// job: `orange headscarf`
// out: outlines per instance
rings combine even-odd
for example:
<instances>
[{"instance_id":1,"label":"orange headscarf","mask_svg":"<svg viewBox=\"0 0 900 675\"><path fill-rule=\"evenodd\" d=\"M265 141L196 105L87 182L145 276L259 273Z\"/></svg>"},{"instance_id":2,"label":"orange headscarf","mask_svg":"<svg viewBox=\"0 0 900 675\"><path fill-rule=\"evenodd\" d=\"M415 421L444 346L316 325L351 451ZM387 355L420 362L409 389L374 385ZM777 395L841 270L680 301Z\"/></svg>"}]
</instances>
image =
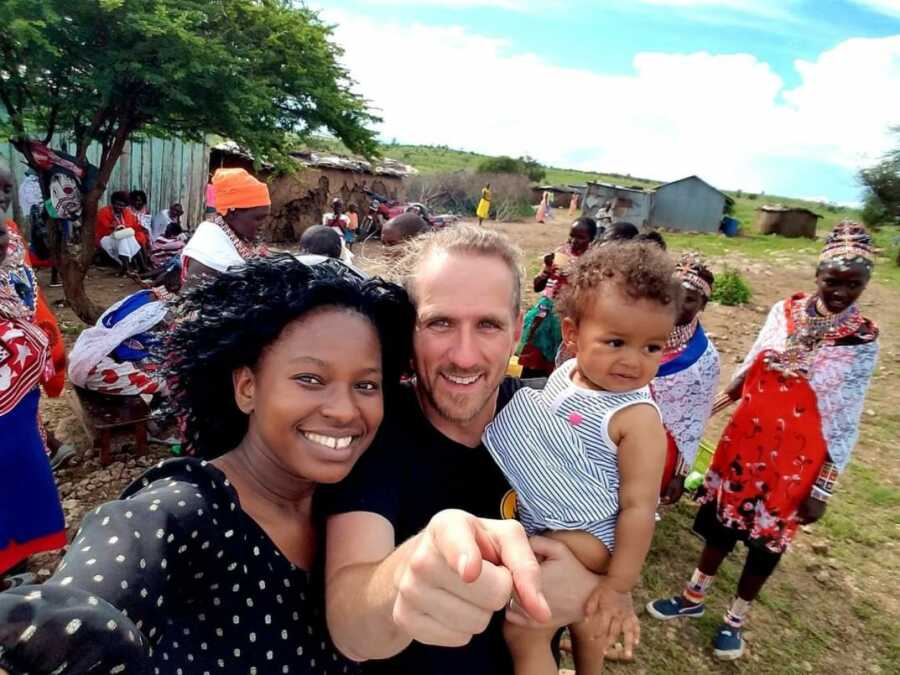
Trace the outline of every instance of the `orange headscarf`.
<instances>
[{"instance_id":1,"label":"orange headscarf","mask_svg":"<svg viewBox=\"0 0 900 675\"><path fill-rule=\"evenodd\" d=\"M217 211L224 215L229 209L238 208L250 208L264 206L269 206L271 202L267 185L255 178L243 168L225 168L217 170L213 176L212 181L215 193L215 203Z\"/></svg>"}]
</instances>

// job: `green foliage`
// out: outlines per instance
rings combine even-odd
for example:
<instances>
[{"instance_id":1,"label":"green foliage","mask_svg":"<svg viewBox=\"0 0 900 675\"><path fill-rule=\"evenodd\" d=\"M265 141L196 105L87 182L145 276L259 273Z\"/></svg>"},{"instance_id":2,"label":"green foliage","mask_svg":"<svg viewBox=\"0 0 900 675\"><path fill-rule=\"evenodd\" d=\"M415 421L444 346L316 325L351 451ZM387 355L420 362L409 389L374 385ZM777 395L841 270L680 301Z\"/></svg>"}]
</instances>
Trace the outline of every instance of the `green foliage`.
<instances>
[{"instance_id":1,"label":"green foliage","mask_svg":"<svg viewBox=\"0 0 900 675\"><path fill-rule=\"evenodd\" d=\"M285 160L291 133L303 138L324 127L355 151L373 155L377 147L369 125L375 121L362 98L352 92L349 76L338 60L342 52L331 40L331 29L311 10L289 0L40 0L0 0L0 25L4 26L3 48L0 52L0 96L10 117L7 130L15 137L58 130L71 134L80 149L94 139L108 150L120 136L136 132L198 140L210 132L235 141L261 159Z\"/></svg>"},{"instance_id":2,"label":"green foliage","mask_svg":"<svg viewBox=\"0 0 900 675\"><path fill-rule=\"evenodd\" d=\"M898 146L886 154L882 161L873 166L861 171L859 177L866 190L865 207L863 214L866 223L872 225L900 224L900 143ZM900 141L900 126L894 128L894 133Z\"/></svg>"},{"instance_id":3,"label":"green foliage","mask_svg":"<svg viewBox=\"0 0 900 675\"><path fill-rule=\"evenodd\" d=\"M724 272L717 274L712 295L711 300L720 304L731 306L739 305L748 303L752 294L750 287L737 270L726 267Z\"/></svg>"},{"instance_id":4,"label":"green foliage","mask_svg":"<svg viewBox=\"0 0 900 675\"><path fill-rule=\"evenodd\" d=\"M477 171L483 173L521 174L528 177L528 179L534 182L540 182L546 175L546 171L537 161L532 158L525 156L516 159L506 156L501 156L497 157L488 157L484 159L478 164Z\"/></svg>"}]
</instances>

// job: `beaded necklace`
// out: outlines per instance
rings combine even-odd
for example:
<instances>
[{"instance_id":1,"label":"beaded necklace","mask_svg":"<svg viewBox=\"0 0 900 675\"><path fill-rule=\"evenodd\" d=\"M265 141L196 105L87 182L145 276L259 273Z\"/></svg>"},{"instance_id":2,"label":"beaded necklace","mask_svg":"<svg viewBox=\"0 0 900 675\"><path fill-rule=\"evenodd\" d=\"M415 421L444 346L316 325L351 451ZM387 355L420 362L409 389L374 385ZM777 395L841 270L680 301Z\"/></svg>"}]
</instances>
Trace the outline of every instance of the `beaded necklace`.
<instances>
[{"instance_id":1,"label":"beaded necklace","mask_svg":"<svg viewBox=\"0 0 900 675\"><path fill-rule=\"evenodd\" d=\"M243 241L230 227L221 216L216 216L214 222L227 236L234 246L240 257L246 260L256 257L268 255L268 250L264 245L250 246Z\"/></svg>"},{"instance_id":2,"label":"beaded necklace","mask_svg":"<svg viewBox=\"0 0 900 675\"><path fill-rule=\"evenodd\" d=\"M690 323L679 326L675 326L667 340L664 350L664 357L668 355L682 351L695 334L699 321L699 314Z\"/></svg>"},{"instance_id":3,"label":"beaded necklace","mask_svg":"<svg viewBox=\"0 0 900 675\"><path fill-rule=\"evenodd\" d=\"M787 337L785 351L777 357L769 359L769 365L775 369L807 377L819 347L833 344L838 340L856 334L866 321L855 303L840 313L830 313L818 295L813 296L796 298L791 302L790 311L794 329Z\"/></svg>"}]
</instances>

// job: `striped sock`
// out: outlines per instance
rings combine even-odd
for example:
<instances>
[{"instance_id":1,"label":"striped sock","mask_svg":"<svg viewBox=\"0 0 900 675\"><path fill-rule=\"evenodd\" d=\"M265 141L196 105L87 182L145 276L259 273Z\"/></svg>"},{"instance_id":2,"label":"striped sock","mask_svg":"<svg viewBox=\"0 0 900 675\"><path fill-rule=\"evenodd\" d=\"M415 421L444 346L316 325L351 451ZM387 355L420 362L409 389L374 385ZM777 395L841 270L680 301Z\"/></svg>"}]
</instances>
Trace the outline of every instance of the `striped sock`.
<instances>
[{"instance_id":1,"label":"striped sock","mask_svg":"<svg viewBox=\"0 0 900 675\"><path fill-rule=\"evenodd\" d=\"M724 622L735 628L741 628L749 612L751 606L751 602L738 597L736 597L731 606L724 616Z\"/></svg>"},{"instance_id":2,"label":"striped sock","mask_svg":"<svg viewBox=\"0 0 900 675\"><path fill-rule=\"evenodd\" d=\"M709 575L702 573L699 569L695 569L690 579L683 590L683 597L689 602L693 604L698 604L703 603L707 589L714 579L714 575Z\"/></svg>"}]
</instances>

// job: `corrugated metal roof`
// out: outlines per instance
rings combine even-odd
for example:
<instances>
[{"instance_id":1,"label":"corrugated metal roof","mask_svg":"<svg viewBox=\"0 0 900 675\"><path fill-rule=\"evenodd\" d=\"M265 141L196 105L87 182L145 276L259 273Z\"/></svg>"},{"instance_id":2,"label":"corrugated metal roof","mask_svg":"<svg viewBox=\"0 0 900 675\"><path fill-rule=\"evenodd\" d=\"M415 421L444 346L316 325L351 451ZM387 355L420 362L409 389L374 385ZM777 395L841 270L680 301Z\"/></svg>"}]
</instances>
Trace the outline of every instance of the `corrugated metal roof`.
<instances>
[{"instance_id":1,"label":"corrugated metal roof","mask_svg":"<svg viewBox=\"0 0 900 675\"><path fill-rule=\"evenodd\" d=\"M689 180L694 179L698 181L727 198L727 195L723 192L717 188L716 188L696 175L691 175L686 177L667 183L661 185L656 188L658 190L664 187L676 184L685 181Z\"/></svg>"}]
</instances>

